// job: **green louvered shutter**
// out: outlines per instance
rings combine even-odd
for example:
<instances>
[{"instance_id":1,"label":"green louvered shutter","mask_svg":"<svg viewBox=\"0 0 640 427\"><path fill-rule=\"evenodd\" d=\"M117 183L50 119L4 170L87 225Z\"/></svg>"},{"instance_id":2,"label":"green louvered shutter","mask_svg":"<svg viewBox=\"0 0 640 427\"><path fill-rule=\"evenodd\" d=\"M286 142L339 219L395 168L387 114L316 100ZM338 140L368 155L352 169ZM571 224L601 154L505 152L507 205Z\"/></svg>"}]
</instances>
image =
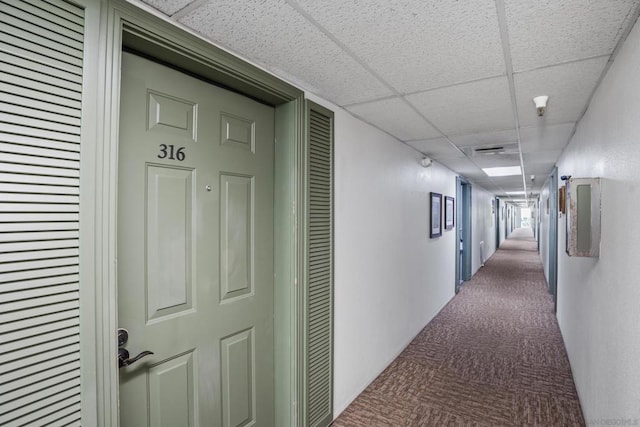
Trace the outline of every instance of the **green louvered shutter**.
<instances>
[{"instance_id":1,"label":"green louvered shutter","mask_svg":"<svg viewBox=\"0 0 640 427\"><path fill-rule=\"evenodd\" d=\"M308 144L307 161L307 217L308 223L307 246L307 271L305 291L306 318L305 361L306 379L305 394L305 427L328 426L333 418L333 269L333 113L307 100L307 138Z\"/></svg>"},{"instance_id":2,"label":"green louvered shutter","mask_svg":"<svg viewBox=\"0 0 640 427\"><path fill-rule=\"evenodd\" d=\"M0 426L80 425L79 257L79 166L84 18L83 9L60 0L0 0Z\"/></svg>"}]
</instances>

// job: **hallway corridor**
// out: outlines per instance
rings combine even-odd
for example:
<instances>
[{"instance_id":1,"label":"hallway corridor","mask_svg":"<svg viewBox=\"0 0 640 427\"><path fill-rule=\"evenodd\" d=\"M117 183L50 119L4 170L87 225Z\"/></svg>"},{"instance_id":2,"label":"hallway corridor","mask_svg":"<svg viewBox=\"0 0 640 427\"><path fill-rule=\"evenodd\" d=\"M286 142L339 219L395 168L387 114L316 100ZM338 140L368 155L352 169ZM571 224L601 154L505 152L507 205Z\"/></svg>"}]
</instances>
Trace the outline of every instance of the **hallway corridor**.
<instances>
[{"instance_id":1,"label":"hallway corridor","mask_svg":"<svg viewBox=\"0 0 640 427\"><path fill-rule=\"evenodd\" d=\"M584 422L564 346L555 316L535 242L529 229L517 229L479 271L391 364L341 415L334 423L334 427L375 426L582 426Z\"/></svg>"}]
</instances>

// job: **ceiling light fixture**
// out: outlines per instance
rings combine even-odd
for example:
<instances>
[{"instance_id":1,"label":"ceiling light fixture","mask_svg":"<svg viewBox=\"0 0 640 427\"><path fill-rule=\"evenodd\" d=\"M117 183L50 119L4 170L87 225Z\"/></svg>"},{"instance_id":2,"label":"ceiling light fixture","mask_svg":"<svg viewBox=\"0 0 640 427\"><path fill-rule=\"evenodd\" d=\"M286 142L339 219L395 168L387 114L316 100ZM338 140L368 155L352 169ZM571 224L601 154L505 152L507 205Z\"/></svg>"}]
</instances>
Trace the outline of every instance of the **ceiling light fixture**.
<instances>
[{"instance_id":1,"label":"ceiling light fixture","mask_svg":"<svg viewBox=\"0 0 640 427\"><path fill-rule=\"evenodd\" d=\"M506 194L509 195L523 195L526 193L523 191L506 191Z\"/></svg>"},{"instance_id":2,"label":"ceiling light fixture","mask_svg":"<svg viewBox=\"0 0 640 427\"><path fill-rule=\"evenodd\" d=\"M536 107L538 117L539 116L544 116L547 103L549 97L547 96L538 96L533 98L533 101Z\"/></svg>"},{"instance_id":3,"label":"ceiling light fixture","mask_svg":"<svg viewBox=\"0 0 640 427\"><path fill-rule=\"evenodd\" d=\"M507 167L503 167L481 168L489 177L494 177L518 175L522 174L520 166L511 166Z\"/></svg>"}]
</instances>

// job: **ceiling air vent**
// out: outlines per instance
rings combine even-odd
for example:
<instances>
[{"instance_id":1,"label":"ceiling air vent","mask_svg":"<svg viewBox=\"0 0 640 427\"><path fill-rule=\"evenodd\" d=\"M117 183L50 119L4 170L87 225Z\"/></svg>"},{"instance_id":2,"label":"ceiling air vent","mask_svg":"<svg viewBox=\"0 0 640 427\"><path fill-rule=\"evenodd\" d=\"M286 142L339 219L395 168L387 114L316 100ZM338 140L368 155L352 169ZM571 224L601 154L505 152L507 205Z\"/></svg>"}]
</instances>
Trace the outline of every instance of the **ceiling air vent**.
<instances>
[{"instance_id":1,"label":"ceiling air vent","mask_svg":"<svg viewBox=\"0 0 640 427\"><path fill-rule=\"evenodd\" d=\"M498 154L504 151L504 147L502 146L497 146L499 147L494 147L478 148L474 150L476 153L481 154Z\"/></svg>"},{"instance_id":2,"label":"ceiling air vent","mask_svg":"<svg viewBox=\"0 0 640 427\"><path fill-rule=\"evenodd\" d=\"M505 143L498 145L488 145L472 147L467 147L462 149L468 154L473 157L478 156L498 156L509 157L519 154L519 148L517 142L515 143Z\"/></svg>"}]
</instances>

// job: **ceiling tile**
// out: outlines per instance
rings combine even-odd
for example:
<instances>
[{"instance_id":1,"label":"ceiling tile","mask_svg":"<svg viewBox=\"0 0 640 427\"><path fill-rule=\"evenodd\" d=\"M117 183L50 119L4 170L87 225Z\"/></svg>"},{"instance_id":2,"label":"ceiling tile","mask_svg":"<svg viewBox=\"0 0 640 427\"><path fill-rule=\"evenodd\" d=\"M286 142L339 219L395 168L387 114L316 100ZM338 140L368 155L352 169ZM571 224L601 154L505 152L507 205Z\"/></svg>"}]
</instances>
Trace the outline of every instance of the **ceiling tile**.
<instances>
[{"instance_id":1,"label":"ceiling tile","mask_svg":"<svg viewBox=\"0 0 640 427\"><path fill-rule=\"evenodd\" d=\"M445 134L449 136L483 132L498 129L507 129L515 127L507 78L502 76L433 90L407 96L406 99L410 102L436 126Z\"/></svg>"},{"instance_id":2,"label":"ceiling tile","mask_svg":"<svg viewBox=\"0 0 640 427\"><path fill-rule=\"evenodd\" d=\"M390 98L388 99L347 107L347 110L357 116L391 134L402 141L434 138L441 135L431 126L416 112L400 98Z\"/></svg>"},{"instance_id":3,"label":"ceiling tile","mask_svg":"<svg viewBox=\"0 0 640 427\"><path fill-rule=\"evenodd\" d=\"M560 155L562 151L560 150L554 150L552 151L542 151L533 153L529 153L523 154L523 158L525 165L525 169L531 168L531 170L535 169L553 168Z\"/></svg>"},{"instance_id":4,"label":"ceiling tile","mask_svg":"<svg viewBox=\"0 0 640 427\"><path fill-rule=\"evenodd\" d=\"M146 3L158 10L169 16L174 14L188 5L194 2L194 0L142 0Z\"/></svg>"},{"instance_id":5,"label":"ceiling tile","mask_svg":"<svg viewBox=\"0 0 640 427\"><path fill-rule=\"evenodd\" d=\"M463 157L464 158L444 158L437 161L446 166L452 170L462 175L467 176L474 174L483 173L476 165L467 158Z\"/></svg>"},{"instance_id":6,"label":"ceiling tile","mask_svg":"<svg viewBox=\"0 0 640 427\"><path fill-rule=\"evenodd\" d=\"M465 157L464 153L458 150L445 138L436 138L434 139L412 141L408 141L407 144L415 148L419 151L435 159L444 158L454 158Z\"/></svg>"},{"instance_id":7,"label":"ceiling tile","mask_svg":"<svg viewBox=\"0 0 640 427\"><path fill-rule=\"evenodd\" d=\"M481 168L499 167L520 166L520 157L518 152L517 154L501 155L478 155L473 157L473 161Z\"/></svg>"},{"instance_id":8,"label":"ceiling tile","mask_svg":"<svg viewBox=\"0 0 640 427\"><path fill-rule=\"evenodd\" d=\"M289 2L296 3L324 28L338 39L401 93L410 93L451 84L504 74L505 66L494 0L454 1L422 0L342 0L338 1L296 0Z\"/></svg>"},{"instance_id":9,"label":"ceiling tile","mask_svg":"<svg viewBox=\"0 0 640 427\"><path fill-rule=\"evenodd\" d=\"M499 193L502 194L507 191L522 191L522 180L521 176L503 177L495 177L491 179L487 179L486 174L484 177L480 177L474 180L474 182L486 189L489 189L489 187L493 187L499 190Z\"/></svg>"},{"instance_id":10,"label":"ceiling tile","mask_svg":"<svg viewBox=\"0 0 640 427\"><path fill-rule=\"evenodd\" d=\"M514 78L519 119L520 126L548 125L566 122L576 122L583 111L603 71L608 59L603 57L554 66L522 73L515 74ZM549 95L548 105L544 117L538 117L532 98L539 95Z\"/></svg>"},{"instance_id":11,"label":"ceiling tile","mask_svg":"<svg viewBox=\"0 0 640 427\"><path fill-rule=\"evenodd\" d=\"M555 165L555 162L551 162L545 164L541 163L539 164L525 164L525 172L528 182L529 182L531 174L535 176L535 180L536 182L540 181L544 183L547 179L551 173Z\"/></svg>"},{"instance_id":12,"label":"ceiling tile","mask_svg":"<svg viewBox=\"0 0 640 427\"><path fill-rule=\"evenodd\" d=\"M486 132L480 133L452 136L450 138L459 148L483 146L488 146L498 144L517 143L517 134L515 128L506 130Z\"/></svg>"},{"instance_id":13,"label":"ceiling tile","mask_svg":"<svg viewBox=\"0 0 640 427\"><path fill-rule=\"evenodd\" d=\"M365 101L385 96L390 96L392 92L324 34L312 25L283 0L262 1L258 0L216 0L192 11L178 21L212 40L286 78L310 91L341 105Z\"/></svg>"},{"instance_id":14,"label":"ceiling tile","mask_svg":"<svg viewBox=\"0 0 640 427\"><path fill-rule=\"evenodd\" d=\"M539 183L541 184L545 182L553 169L562 151L558 150L551 151L542 151L535 153L522 154L524 165L524 171L526 179L529 184L531 175L535 176L534 184Z\"/></svg>"},{"instance_id":15,"label":"ceiling tile","mask_svg":"<svg viewBox=\"0 0 640 427\"><path fill-rule=\"evenodd\" d=\"M628 21L634 15L630 12L639 5L637 0L569 0L555 1L505 0L505 5L512 60L514 71L528 70L548 65L577 60L611 53Z\"/></svg>"},{"instance_id":16,"label":"ceiling tile","mask_svg":"<svg viewBox=\"0 0 640 427\"><path fill-rule=\"evenodd\" d=\"M556 125L545 126L539 125L535 126L523 127L520 130L521 144L523 153L531 153L541 151L563 150L567 144L576 123L570 122Z\"/></svg>"}]
</instances>

